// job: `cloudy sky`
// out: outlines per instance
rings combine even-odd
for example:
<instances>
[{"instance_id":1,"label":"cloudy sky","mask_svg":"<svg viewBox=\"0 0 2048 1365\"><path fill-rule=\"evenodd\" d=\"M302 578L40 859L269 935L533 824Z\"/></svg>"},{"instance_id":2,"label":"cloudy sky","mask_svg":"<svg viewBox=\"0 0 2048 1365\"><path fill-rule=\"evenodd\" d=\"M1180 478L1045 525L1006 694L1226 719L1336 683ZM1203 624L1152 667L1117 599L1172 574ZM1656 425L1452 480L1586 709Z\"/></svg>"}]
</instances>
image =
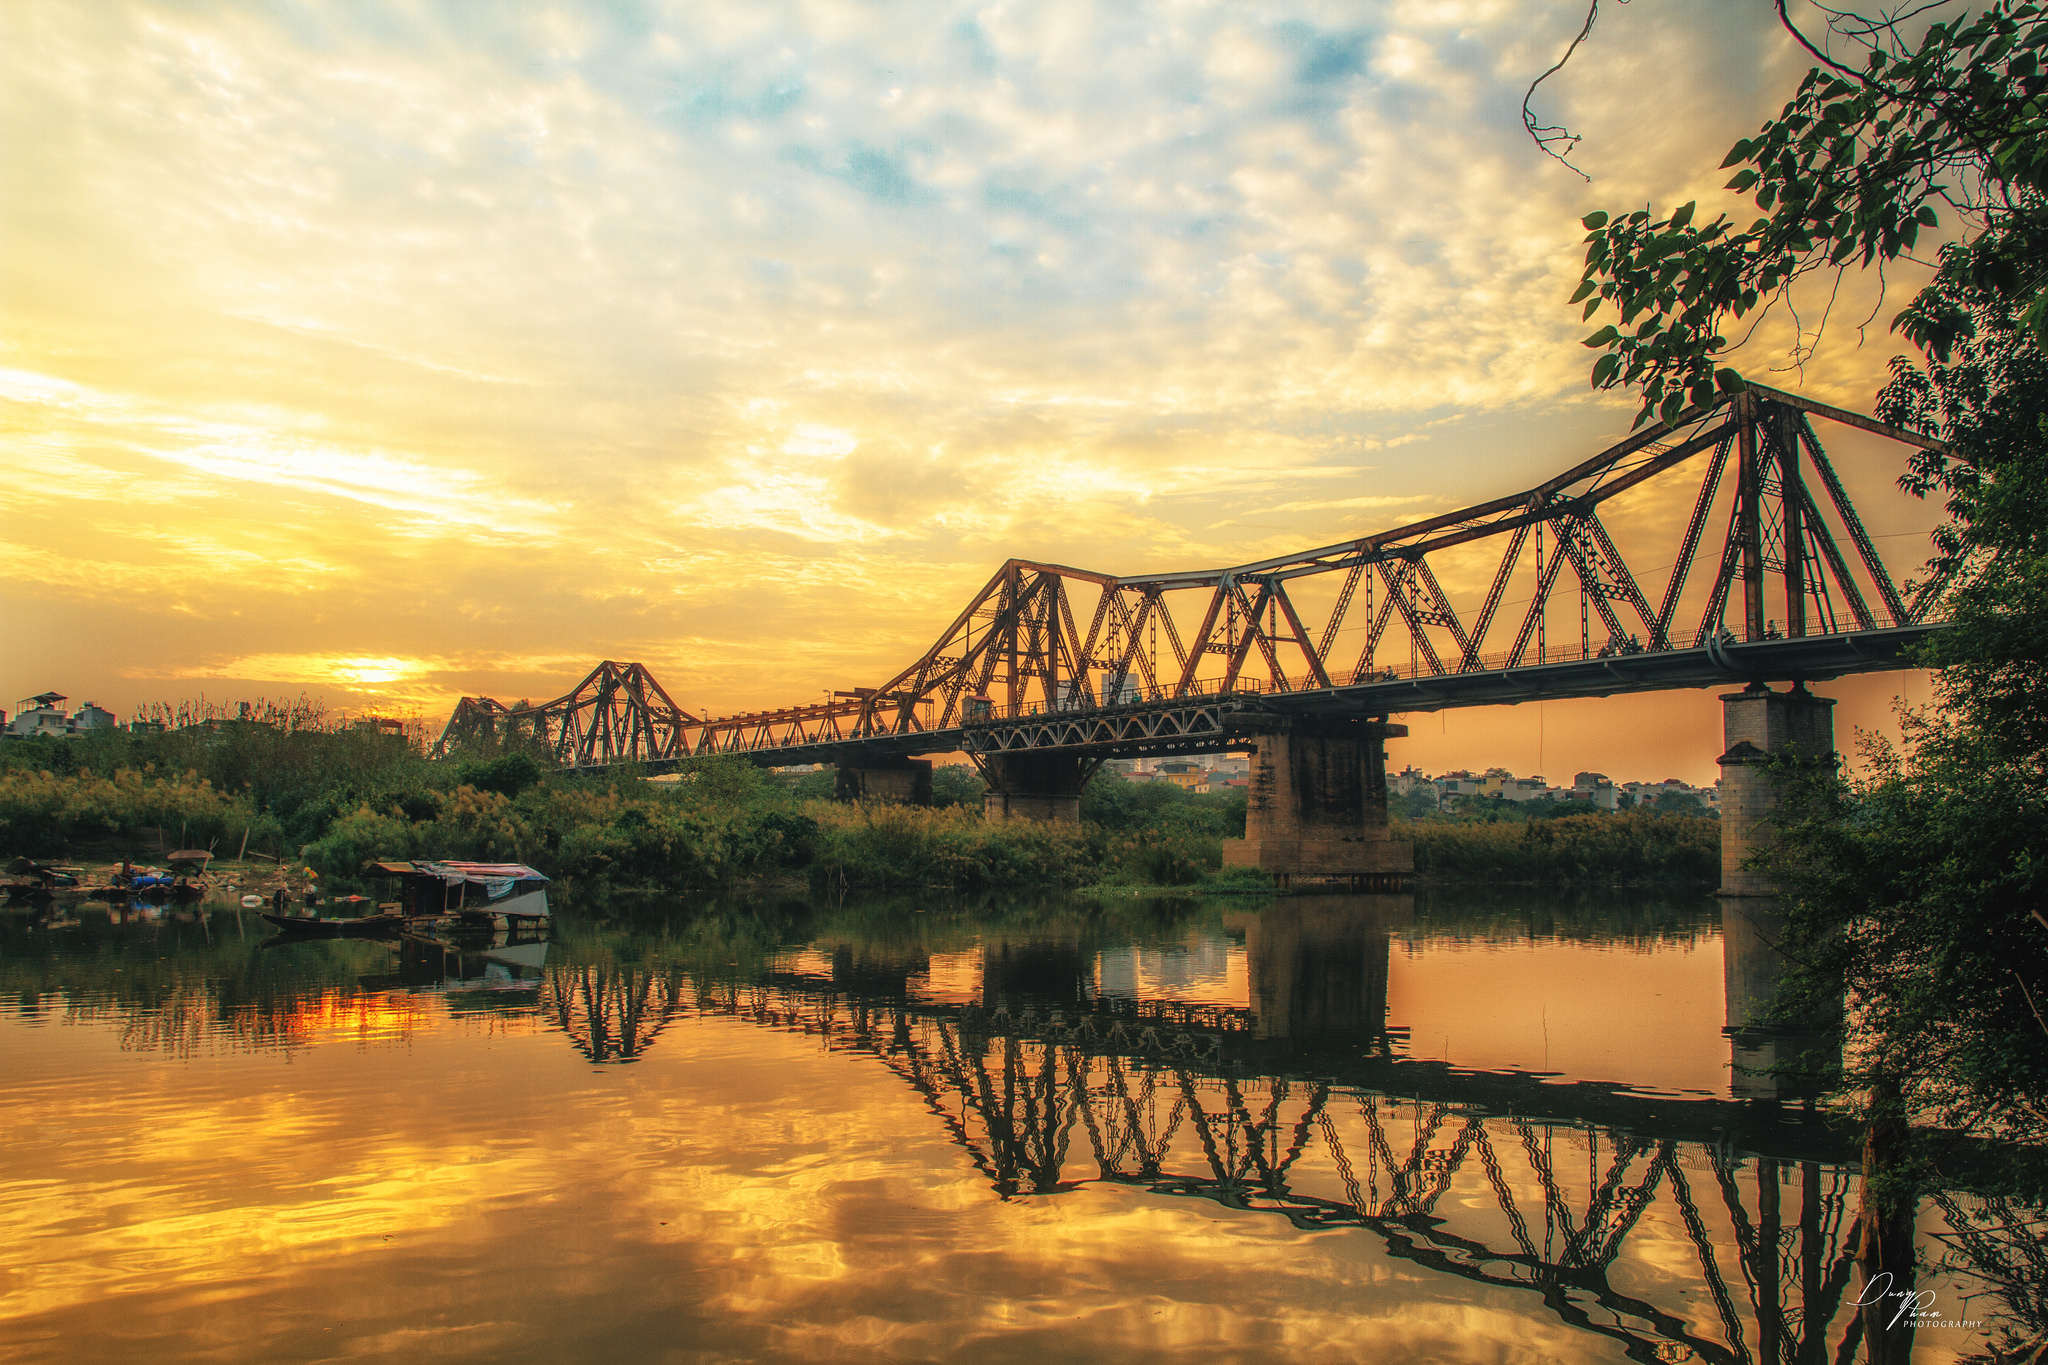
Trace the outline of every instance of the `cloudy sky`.
<instances>
[{"instance_id":1,"label":"cloudy sky","mask_svg":"<svg viewBox=\"0 0 2048 1365\"><path fill-rule=\"evenodd\" d=\"M122 710L158 698L311 692L338 706L443 714L457 695L553 696L600 658L644 660L687 707L725 712L878 681L917 653L1008 555L1124 572L1225 564L1342 538L1528 485L1626 432L1632 405L1588 394L1574 289L1586 210L1720 199L1720 153L1780 105L1806 66L1763 0L1608 4L1593 38L1542 94L1543 113L1580 131L1590 184L1537 152L1520 127L1520 94L1579 28L1581 0L1102 4L615 4L10 5L0 10L0 705L47 687ZM1775 381L1865 410L1893 348L1879 324L1865 344L1839 326L1816 364ZM1487 748L1528 729L1528 709L1427 723L1476 747L1443 760L1528 762ZM1850 473L1879 532L1903 536L1925 513L1879 508L1894 469ZM1551 768L1604 757L1550 748Z\"/></svg>"}]
</instances>

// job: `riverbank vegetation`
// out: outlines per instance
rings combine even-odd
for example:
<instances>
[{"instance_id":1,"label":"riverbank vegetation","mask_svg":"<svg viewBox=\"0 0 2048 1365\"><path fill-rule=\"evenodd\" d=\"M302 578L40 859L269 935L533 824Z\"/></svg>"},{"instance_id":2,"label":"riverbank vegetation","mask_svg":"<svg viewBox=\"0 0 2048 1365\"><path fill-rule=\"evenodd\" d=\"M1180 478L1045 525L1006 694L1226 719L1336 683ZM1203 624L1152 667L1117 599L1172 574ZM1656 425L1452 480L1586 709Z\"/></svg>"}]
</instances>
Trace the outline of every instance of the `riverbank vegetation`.
<instances>
[{"instance_id":1,"label":"riverbank vegetation","mask_svg":"<svg viewBox=\"0 0 2048 1365\"><path fill-rule=\"evenodd\" d=\"M1245 889L1263 882L1256 873L1222 872L1223 841L1244 836L1247 800L1242 789L1208 794L1101 773L1084 789L1079 826L983 820L980 779L964 764L937 770L932 808L832 802L830 770L778 775L734 758L708 758L655 778L628 768L593 777L562 774L516 748L429 760L407 736L325 724L315 708L267 708L270 720L228 720L166 733L104 732L0 745L0 854L49 858L93 856L150 860L178 847L212 848L224 858L246 849L305 862L326 877L351 877L371 858L457 857L528 862L555 877L594 888L701 889L771 879L858 890L1080 886ZM1635 813L1534 820L1495 804L1403 824L1396 836L1414 840L1424 875L1524 883L1710 879L1718 855L1714 822Z\"/></svg>"},{"instance_id":2,"label":"riverbank vegetation","mask_svg":"<svg viewBox=\"0 0 2048 1365\"><path fill-rule=\"evenodd\" d=\"M1413 841L1417 874L1429 880L1533 885L1644 884L1714 884L1720 872L1720 827L1717 820L1636 810L1616 813L1583 813L1524 820L1429 819L1394 823L1394 838Z\"/></svg>"}]
</instances>

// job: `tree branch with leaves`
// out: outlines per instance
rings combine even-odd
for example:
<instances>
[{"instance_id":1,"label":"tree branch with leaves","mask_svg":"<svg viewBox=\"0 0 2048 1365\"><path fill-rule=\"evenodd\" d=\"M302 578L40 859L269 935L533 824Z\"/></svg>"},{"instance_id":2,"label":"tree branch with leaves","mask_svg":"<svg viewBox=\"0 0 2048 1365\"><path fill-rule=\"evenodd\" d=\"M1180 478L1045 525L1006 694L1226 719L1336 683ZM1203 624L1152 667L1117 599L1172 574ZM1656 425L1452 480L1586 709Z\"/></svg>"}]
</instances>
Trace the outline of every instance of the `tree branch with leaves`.
<instances>
[{"instance_id":1,"label":"tree branch with leaves","mask_svg":"<svg viewBox=\"0 0 2048 1365\"><path fill-rule=\"evenodd\" d=\"M1643 398L1637 421L1672 418L1686 406L1743 386L1727 334L1815 272L1882 266L1909 254L1948 218L1964 233L1962 270L1976 286L2021 300L2025 327L2048 340L2048 278L2040 251L2048 177L2048 9L2002 0L1970 18L1930 25L1913 44L1895 19L1850 30L1868 48L1861 72L1837 62L1811 69L1780 115L1730 149L1722 168L1738 168L1726 188L1751 195L1761 214L1745 228L1725 214L1701 224L1693 201L1660 218L1648 210L1589 213L1583 281L1573 297L1589 320L1605 309L1613 318L1584 341L1600 353L1590 376L1595 389L1635 388ZM1929 289L1898 315L1894 327L1925 352L1941 358L1969 330L1970 318Z\"/></svg>"}]
</instances>

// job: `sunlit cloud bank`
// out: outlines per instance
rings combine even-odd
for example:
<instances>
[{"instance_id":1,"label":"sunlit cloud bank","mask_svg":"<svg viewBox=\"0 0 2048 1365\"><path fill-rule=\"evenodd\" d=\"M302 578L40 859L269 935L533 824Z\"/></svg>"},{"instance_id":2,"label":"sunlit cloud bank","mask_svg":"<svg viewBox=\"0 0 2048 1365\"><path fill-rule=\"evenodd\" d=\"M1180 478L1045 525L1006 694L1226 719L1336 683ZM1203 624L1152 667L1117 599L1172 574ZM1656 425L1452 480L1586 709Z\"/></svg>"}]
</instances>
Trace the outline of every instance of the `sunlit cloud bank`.
<instances>
[{"instance_id":1,"label":"sunlit cloud bank","mask_svg":"<svg viewBox=\"0 0 2048 1365\"><path fill-rule=\"evenodd\" d=\"M1543 98L1581 133L1591 187L1529 145L1518 100L1584 17L1576 5L1422 4L903 6L12 6L2 16L0 256L0 582L14 691L102 689L117 703L200 682L332 689L336 700L437 706L463 691L552 696L599 657L643 659L705 710L773 703L890 670L1009 554L1126 572L1240 561L1366 531L1529 484L1626 429L1627 405L1589 397L1571 293L1586 208L1714 195L1720 151L1774 107L1804 64L1763 6L1639 5L1614 11ZM1846 339L1802 376L1807 387L1862 405L1891 348Z\"/></svg>"}]
</instances>

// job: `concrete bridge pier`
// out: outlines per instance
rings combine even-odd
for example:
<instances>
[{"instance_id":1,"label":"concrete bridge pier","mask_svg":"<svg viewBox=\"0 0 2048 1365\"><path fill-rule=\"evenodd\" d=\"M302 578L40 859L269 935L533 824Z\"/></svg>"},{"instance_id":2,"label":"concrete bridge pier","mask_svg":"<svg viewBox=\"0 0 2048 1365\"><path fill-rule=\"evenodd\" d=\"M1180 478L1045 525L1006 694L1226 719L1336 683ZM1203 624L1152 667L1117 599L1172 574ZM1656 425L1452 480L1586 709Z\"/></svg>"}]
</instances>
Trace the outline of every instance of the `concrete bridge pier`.
<instances>
[{"instance_id":1,"label":"concrete bridge pier","mask_svg":"<svg viewBox=\"0 0 2048 1365\"><path fill-rule=\"evenodd\" d=\"M876 800L891 804L931 805L933 800L932 765L930 760L895 757L859 758L836 769L834 798L841 801Z\"/></svg>"},{"instance_id":2,"label":"concrete bridge pier","mask_svg":"<svg viewBox=\"0 0 2048 1365\"><path fill-rule=\"evenodd\" d=\"M989 820L1025 819L1078 824L1081 789L1100 765L1100 759L1086 759L1074 754L1053 751L992 754L979 759L977 764L988 786L984 799L985 814Z\"/></svg>"},{"instance_id":3,"label":"concrete bridge pier","mask_svg":"<svg viewBox=\"0 0 2048 1365\"><path fill-rule=\"evenodd\" d=\"M1357 889L1399 889L1413 872L1413 845L1392 840L1387 811L1384 740L1407 735L1407 727L1372 718L1257 716L1245 724L1255 750L1250 771L1246 838L1223 842L1224 865L1260 868L1285 886L1295 879L1345 882Z\"/></svg>"},{"instance_id":4,"label":"concrete bridge pier","mask_svg":"<svg viewBox=\"0 0 2048 1365\"><path fill-rule=\"evenodd\" d=\"M1768 849L1774 837L1770 817L1781 796L1773 766L1784 759L1811 766L1832 766L1835 762L1832 720L1833 699L1815 697L1799 682L1786 692L1774 692L1764 683L1753 683L1741 693L1723 694L1725 751L1717 760L1722 770L1721 816L1722 897L1776 896L1780 889L1770 874L1744 866L1752 857Z\"/></svg>"},{"instance_id":5,"label":"concrete bridge pier","mask_svg":"<svg viewBox=\"0 0 2048 1365\"><path fill-rule=\"evenodd\" d=\"M1725 751L1718 761L1722 770L1722 879L1724 982L1733 1074L1732 1091L1738 1098L1768 1100L1810 1098L1817 1091L1798 1059L1839 1049L1838 1016L1787 1018L1774 1009L1775 996L1788 964L1781 947L1784 925L1778 881L1768 872L1744 866L1752 857L1769 849L1775 837L1771 817L1782 795L1774 764L1788 759L1798 764L1831 768L1835 762L1832 715L1835 700L1814 696L1801 683L1782 693L1756 682L1742 692L1723 695Z\"/></svg>"}]
</instances>

